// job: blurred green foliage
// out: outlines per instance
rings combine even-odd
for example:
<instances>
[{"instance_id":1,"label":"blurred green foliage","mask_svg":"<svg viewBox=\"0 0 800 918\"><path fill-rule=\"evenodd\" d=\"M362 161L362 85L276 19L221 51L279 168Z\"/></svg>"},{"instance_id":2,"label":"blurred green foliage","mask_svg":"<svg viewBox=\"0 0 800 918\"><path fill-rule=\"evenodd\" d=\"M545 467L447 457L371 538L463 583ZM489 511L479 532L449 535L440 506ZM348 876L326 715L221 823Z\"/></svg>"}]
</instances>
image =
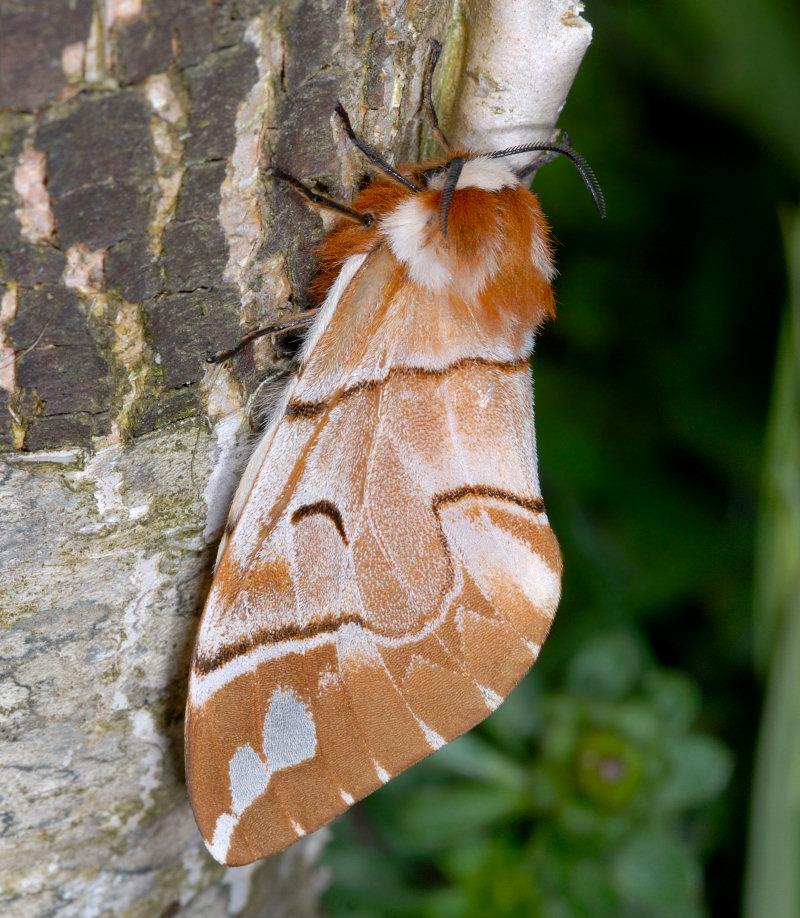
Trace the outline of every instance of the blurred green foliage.
<instances>
[{"instance_id":1,"label":"blurred green foliage","mask_svg":"<svg viewBox=\"0 0 800 918\"><path fill-rule=\"evenodd\" d=\"M325 904L332 918L403 915L437 918L686 918L736 915L741 907L754 751L763 688L754 673L752 628L754 532L777 335L786 296L786 273L778 210L797 203L800 166L800 9L776 0L681 0L637 5L613 0L586 9L596 33L561 121L602 182L610 216L601 222L569 162L555 162L537 175L536 190L559 239L558 320L541 334L533 364L543 494L565 557L564 596L541 659L516 691L484 724L393 781L336 823L327 858L333 880ZM783 706L775 730L779 738L796 708Z\"/></svg>"},{"instance_id":2,"label":"blurred green foliage","mask_svg":"<svg viewBox=\"0 0 800 918\"><path fill-rule=\"evenodd\" d=\"M767 692L762 718L754 779L746 883L745 918L795 918L800 912L800 755L800 525L800 211L786 212L784 221L790 290L789 303L781 330L767 438L756 559L756 658L767 679Z\"/></svg>"},{"instance_id":3,"label":"blurred green foliage","mask_svg":"<svg viewBox=\"0 0 800 918\"><path fill-rule=\"evenodd\" d=\"M336 824L337 838L327 857L336 881L327 901L332 913L353 916L419 916L423 918L513 918L520 915L566 918L593 916L683 918L703 915L698 854L704 850L709 834L709 818L698 809L725 787L731 770L731 755L720 741L692 730L700 709L698 692L686 676L656 666L640 638L622 630L584 642L568 665L559 686L544 690L537 680L528 677L481 729L447 746L427 762L393 780L352 819Z\"/></svg>"}]
</instances>

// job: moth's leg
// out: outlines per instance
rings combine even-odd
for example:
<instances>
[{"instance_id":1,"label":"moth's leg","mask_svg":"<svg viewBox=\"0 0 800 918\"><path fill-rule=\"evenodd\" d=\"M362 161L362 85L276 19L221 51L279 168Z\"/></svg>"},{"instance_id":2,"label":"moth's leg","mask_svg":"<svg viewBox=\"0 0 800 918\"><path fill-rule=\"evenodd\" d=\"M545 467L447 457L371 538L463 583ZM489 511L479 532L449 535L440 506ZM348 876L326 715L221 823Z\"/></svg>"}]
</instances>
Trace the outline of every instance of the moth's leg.
<instances>
[{"instance_id":1,"label":"moth's leg","mask_svg":"<svg viewBox=\"0 0 800 918\"><path fill-rule=\"evenodd\" d=\"M373 224L373 217L368 214L362 214L312 190L291 175L276 167L271 167L268 172L271 176L286 182L306 198L310 203L333 211L345 217L360 223L368 227Z\"/></svg>"},{"instance_id":2,"label":"moth's leg","mask_svg":"<svg viewBox=\"0 0 800 918\"><path fill-rule=\"evenodd\" d=\"M415 183L395 169L388 163L372 148L356 136L351 124L349 116L340 101L338 102L335 109L343 123L344 128L349 138L376 168L384 172L411 190L417 192L421 190Z\"/></svg>"},{"instance_id":3,"label":"moth's leg","mask_svg":"<svg viewBox=\"0 0 800 918\"><path fill-rule=\"evenodd\" d=\"M435 69L441 53L441 44L435 39L431 38L429 41L431 46L431 53L428 60L424 80L424 103L431 121L431 129L438 142L448 151L450 147L448 139L440 128L433 98L432 89L432 82Z\"/></svg>"},{"instance_id":4,"label":"moth's leg","mask_svg":"<svg viewBox=\"0 0 800 918\"><path fill-rule=\"evenodd\" d=\"M310 325L317 317L318 309L304 311L285 320L254 331L248 334L232 349L213 353L209 351L206 357L208 363L215 364L223 362L236 354L253 341L260 337Z\"/></svg>"},{"instance_id":5,"label":"moth's leg","mask_svg":"<svg viewBox=\"0 0 800 918\"><path fill-rule=\"evenodd\" d=\"M284 320L254 331L244 336L235 347L228 350L215 352L208 351L206 361L212 364L221 363L238 353L253 341L261 337L307 326L312 324L317 314L317 309L311 309ZM276 167L270 167L265 171L274 178L284 181L301 194L311 204L333 211L339 215L369 227L373 224L373 217L369 214L362 214L312 190L290 174Z\"/></svg>"}]
</instances>

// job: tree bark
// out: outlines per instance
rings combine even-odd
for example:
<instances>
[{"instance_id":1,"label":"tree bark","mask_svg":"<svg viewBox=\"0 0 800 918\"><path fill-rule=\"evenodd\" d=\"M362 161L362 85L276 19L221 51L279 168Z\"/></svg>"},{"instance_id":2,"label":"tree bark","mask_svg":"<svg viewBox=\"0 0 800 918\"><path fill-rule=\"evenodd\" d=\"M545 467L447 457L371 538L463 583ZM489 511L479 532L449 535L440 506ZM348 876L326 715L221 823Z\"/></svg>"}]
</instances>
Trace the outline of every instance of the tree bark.
<instances>
[{"instance_id":1,"label":"tree bark","mask_svg":"<svg viewBox=\"0 0 800 918\"><path fill-rule=\"evenodd\" d=\"M503 87L526 91L519 75L502 75L509 21L537 13L552 30L581 32L577 57L557 56L544 83L562 86L520 116L519 101L506 108L506 122L551 129L591 32L565 0L388 3L364 0L4 0L0 6L0 448L4 454L0 492L2 727L0 910L7 916L315 915L324 877L315 865L326 830L257 866L226 871L208 856L194 826L184 787L182 729L188 664L221 526L257 420L252 400L266 374L288 363L278 344L265 338L222 366L206 365L205 352L233 346L245 331L300 309L323 219L288 189L264 179L263 165L273 162L346 201L365 170L362 156L349 145L332 112L341 98L361 136L396 161L415 159L420 147L422 79L430 35L445 40L446 53L437 82L445 109L461 97L496 95L492 109L503 114ZM454 137L469 136L471 104L464 103L453 120ZM476 35L497 34L494 58L486 56L470 25Z\"/></svg>"}]
</instances>

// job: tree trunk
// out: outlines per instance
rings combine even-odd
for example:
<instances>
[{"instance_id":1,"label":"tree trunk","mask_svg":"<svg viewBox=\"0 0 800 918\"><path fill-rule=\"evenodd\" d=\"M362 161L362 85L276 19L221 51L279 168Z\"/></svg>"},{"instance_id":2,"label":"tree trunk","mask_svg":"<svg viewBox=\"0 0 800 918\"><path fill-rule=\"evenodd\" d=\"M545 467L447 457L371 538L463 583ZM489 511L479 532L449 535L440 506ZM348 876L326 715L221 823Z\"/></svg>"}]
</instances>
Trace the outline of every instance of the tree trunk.
<instances>
[{"instance_id":1,"label":"tree trunk","mask_svg":"<svg viewBox=\"0 0 800 918\"><path fill-rule=\"evenodd\" d=\"M300 309L322 220L289 189L264 178L263 166L272 162L346 200L364 172L364 158L349 145L332 112L341 98L362 137L397 161L416 158L420 144L422 77L430 35L447 43L439 75L440 95L456 111L455 136L469 134L471 113L506 88L494 72L509 56L506 44L486 48L486 38L509 36L492 16L544 14L546 21L581 38L570 61L558 49L552 70L563 87L512 118L531 140L550 132L590 32L565 1L508 2L333 0L3 0L0 4L0 296L0 444L5 460L0 481L2 584L2 845L0 909L7 916L315 915L323 878L315 864L326 830L257 866L226 871L208 856L197 833L184 789L182 728L189 657L222 523L255 426L252 399L266 373L287 363L278 343L265 338L222 366L208 366L205 351L228 348L247 330ZM539 45L526 51L529 60L542 60Z\"/></svg>"}]
</instances>

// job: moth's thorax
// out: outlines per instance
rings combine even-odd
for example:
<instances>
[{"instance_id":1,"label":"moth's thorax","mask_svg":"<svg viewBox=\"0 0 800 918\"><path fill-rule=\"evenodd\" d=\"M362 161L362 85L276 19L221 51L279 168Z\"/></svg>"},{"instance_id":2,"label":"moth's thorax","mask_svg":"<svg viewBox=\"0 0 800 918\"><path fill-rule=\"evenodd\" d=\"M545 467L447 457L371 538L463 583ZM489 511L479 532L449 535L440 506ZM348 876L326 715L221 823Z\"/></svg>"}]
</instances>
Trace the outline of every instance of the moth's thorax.
<instances>
[{"instance_id":1,"label":"moth's thorax","mask_svg":"<svg viewBox=\"0 0 800 918\"><path fill-rule=\"evenodd\" d=\"M506 324L533 329L554 311L550 282L555 273L548 227L534 195L524 187L506 161L475 155L465 161L447 211L445 234L442 216L442 199L448 164L423 164L414 170L415 180L423 187L416 193L389 180L376 178L363 190L352 206L359 212L375 215L373 226L367 228L346 224L334 230L321 248L320 259L326 286L334 280L333 265L341 265L350 254L369 251L381 243L389 247L403 273L431 300L445 298L462 302L466 315L488 325Z\"/></svg>"}]
</instances>

